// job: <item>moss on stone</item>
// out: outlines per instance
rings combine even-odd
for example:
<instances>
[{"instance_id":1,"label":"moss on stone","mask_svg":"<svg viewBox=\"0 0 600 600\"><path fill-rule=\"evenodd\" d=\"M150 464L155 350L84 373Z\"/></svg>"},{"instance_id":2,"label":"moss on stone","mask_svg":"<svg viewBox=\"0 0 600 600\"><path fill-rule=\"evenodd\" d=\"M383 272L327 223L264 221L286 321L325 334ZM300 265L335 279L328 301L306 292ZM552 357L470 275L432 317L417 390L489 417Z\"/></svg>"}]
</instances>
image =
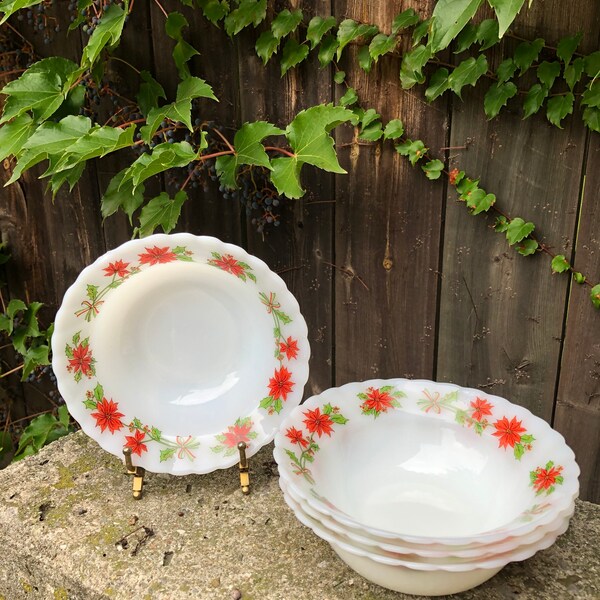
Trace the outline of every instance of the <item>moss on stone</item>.
<instances>
[{"instance_id":1,"label":"moss on stone","mask_svg":"<svg viewBox=\"0 0 600 600\"><path fill-rule=\"evenodd\" d=\"M56 588L53 593L54 600L68 600L68 595L67 591L63 588Z\"/></svg>"},{"instance_id":2,"label":"moss on stone","mask_svg":"<svg viewBox=\"0 0 600 600\"><path fill-rule=\"evenodd\" d=\"M31 584L30 584L26 581L22 579L21 578L20 583L25 593L28 594L32 592L33 590L33 588Z\"/></svg>"},{"instance_id":3,"label":"moss on stone","mask_svg":"<svg viewBox=\"0 0 600 600\"><path fill-rule=\"evenodd\" d=\"M74 479L73 474L70 469L59 463L57 466L59 477L58 481L52 486L56 489L66 489L75 487L75 483Z\"/></svg>"}]
</instances>

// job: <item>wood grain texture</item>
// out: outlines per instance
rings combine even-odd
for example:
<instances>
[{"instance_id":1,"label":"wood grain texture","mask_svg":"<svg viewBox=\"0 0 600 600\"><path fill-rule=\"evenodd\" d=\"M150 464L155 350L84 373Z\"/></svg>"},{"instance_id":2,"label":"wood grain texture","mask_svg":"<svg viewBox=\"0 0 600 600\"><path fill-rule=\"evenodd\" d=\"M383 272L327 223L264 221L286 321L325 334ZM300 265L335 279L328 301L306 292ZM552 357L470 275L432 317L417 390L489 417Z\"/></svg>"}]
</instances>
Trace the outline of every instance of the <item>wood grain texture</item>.
<instances>
[{"instance_id":1,"label":"wood grain texture","mask_svg":"<svg viewBox=\"0 0 600 600\"><path fill-rule=\"evenodd\" d=\"M279 272L290 290L298 299L302 313L307 322L311 349L310 377L305 389L307 396L318 393L332 385L333 355L332 276L328 264L333 262L333 233L332 228L334 208L333 177L325 173L318 173L310 167L303 167L302 183L308 193L300 200L283 199L280 206L281 225L263 236L257 232L255 224L247 223L247 243L249 251L264 260L275 272ZM240 101L242 121L267 120L283 128L302 110L315 104L332 102L331 73L327 70L319 70L316 56L311 56L307 62L281 77L278 57L274 58L264 68L253 47L259 31L240 35L238 41L238 56L240 72ZM331 14L330 2L318 0L297 3L306 14ZM285 138L277 138L277 143L285 144Z\"/></svg>"},{"instance_id":2,"label":"wood grain texture","mask_svg":"<svg viewBox=\"0 0 600 600\"><path fill-rule=\"evenodd\" d=\"M494 220L470 217L463 203L457 203L454 190L450 190L446 216L437 377L466 385L489 389L531 409L534 413L549 421L552 417L568 279L552 275L548 257L540 255L524 259L508 246L504 237L487 230ZM464 170L473 178L481 178L481 186L497 195L497 205L511 216L520 216L536 223L536 235L556 252L571 257L583 161L587 134L579 115L566 120L562 131L550 126L542 114L521 121L521 102L512 105L491 121L485 121L482 108L486 85L482 84L475 90L464 91L464 102L453 101L450 147L468 146L468 150L456 150L450 164ZM519 18L514 30L536 30L538 13L530 12ZM559 2L545 2L544 15L560 14L566 8ZM594 21L583 7L580 22ZM564 23L561 36L570 32Z\"/></svg>"},{"instance_id":3,"label":"wood grain texture","mask_svg":"<svg viewBox=\"0 0 600 600\"><path fill-rule=\"evenodd\" d=\"M580 483L583 497L600 503L600 408L600 318L589 297L590 287L573 284L571 288L566 323L566 331L560 371L554 427L563 434L575 453L582 472ZM600 136L591 135L586 172L585 188L582 202L574 256L575 267L588 275L593 283L600 282L600 238L598 230L600 219Z\"/></svg>"},{"instance_id":4,"label":"wood grain texture","mask_svg":"<svg viewBox=\"0 0 600 600\"><path fill-rule=\"evenodd\" d=\"M361 145L354 143L356 133L347 128L337 133L340 161L349 174L336 177L336 197L335 266L332 274L335 278L336 384L376 377L433 377L439 253L444 187L442 182L429 182L419 167L413 168L406 159L395 153L390 142ZM441 100L430 107L423 100L422 91L402 91L399 81L400 60L394 57L385 57L367 74L361 71L356 61L356 48L352 48L340 67L346 71L348 84L357 90L361 106L374 108L381 114L384 123L393 118L402 118L408 138L425 140L432 148L445 147L447 116L445 100ZM394 16L407 7L408 3L356 3L339 1L335 5L335 14L378 25L384 31L390 31ZM410 3L422 12L427 10L422 3ZM338 88L337 97L345 92Z\"/></svg>"}]
</instances>

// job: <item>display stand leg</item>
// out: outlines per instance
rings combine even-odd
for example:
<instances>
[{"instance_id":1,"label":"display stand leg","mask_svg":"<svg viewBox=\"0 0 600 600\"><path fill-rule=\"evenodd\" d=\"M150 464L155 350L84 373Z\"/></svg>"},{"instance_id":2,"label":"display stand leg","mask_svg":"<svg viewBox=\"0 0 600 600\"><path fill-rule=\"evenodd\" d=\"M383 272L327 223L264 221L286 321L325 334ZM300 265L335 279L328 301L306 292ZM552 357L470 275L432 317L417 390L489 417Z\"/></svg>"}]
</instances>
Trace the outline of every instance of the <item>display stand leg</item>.
<instances>
[{"instance_id":1,"label":"display stand leg","mask_svg":"<svg viewBox=\"0 0 600 600\"><path fill-rule=\"evenodd\" d=\"M239 442L238 447L240 458L239 462L240 482L241 489L244 494L250 494L250 487L249 468L247 459L246 454L246 449L247 447L245 442Z\"/></svg>"},{"instance_id":2,"label":"display stand leg","mask_svg":"<svg viewBox=\"0 0 600 600\"><path fill-rule=\"evenodd\" d=\"M132 492L133 498L138 500L142 498L145 470L143 467L133 466L131 455L132 453L132 449L127 447L122 450L125 457L125 459L127 474L133 475Z\"/></svg>"}]
</instances>

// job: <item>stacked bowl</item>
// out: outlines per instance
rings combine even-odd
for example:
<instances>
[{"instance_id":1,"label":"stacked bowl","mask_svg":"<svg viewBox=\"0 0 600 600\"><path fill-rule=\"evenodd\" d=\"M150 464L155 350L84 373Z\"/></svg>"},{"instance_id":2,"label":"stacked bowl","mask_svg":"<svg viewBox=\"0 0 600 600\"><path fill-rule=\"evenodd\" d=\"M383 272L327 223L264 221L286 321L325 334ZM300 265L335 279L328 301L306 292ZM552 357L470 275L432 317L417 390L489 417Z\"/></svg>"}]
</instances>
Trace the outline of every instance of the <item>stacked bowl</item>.
<instances>
[{"instance_id":1,"label":"stacked bowl","mask_svg":"<svg viewBox=\"0 0 600 600\"><path fill-rule=\"evenodd\" d=\"M552 545L568 526L578 492L579 467L561 435L529 411L502 398L476 390L422 380L391 379L348 384L312 397L289 413L275 439L275 458L279 466L280 484L286 502L300 522L329 543L342 560L367 579L393 590L419 595L441 595L461 592L483 583L510 562L523 560Z\"/></svg>"}]
</instances>

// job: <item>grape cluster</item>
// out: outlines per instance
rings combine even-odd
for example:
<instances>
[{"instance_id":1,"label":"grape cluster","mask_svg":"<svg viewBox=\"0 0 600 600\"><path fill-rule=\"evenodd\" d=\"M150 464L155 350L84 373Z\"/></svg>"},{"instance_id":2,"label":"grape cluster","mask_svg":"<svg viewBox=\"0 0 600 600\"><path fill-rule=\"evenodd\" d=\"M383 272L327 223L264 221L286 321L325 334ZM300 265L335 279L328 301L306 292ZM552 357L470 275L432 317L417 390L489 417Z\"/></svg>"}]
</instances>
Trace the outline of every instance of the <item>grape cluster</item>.
<instances>
[{"instance_id":1,"label":"grape cluster","mask_svg":"<svg viewBox=\"0 0 600 600\"><path fill-rule=\"evenodd\" d=\"M94 31L100 22L104 11L112 4L123 6L123 0L94 0L89 7L79 10L77 0L69 0L68 9L71 14L70 19L73 23L77 18L81 18L83 21L81 28L84 33L91 36ZM125 22L129 19L127 15Z\"/></svg>"},{"instance_id":2,"label":"grape cluster","mask_svg":"<svg viewBox=\"0 0 600 600\"><path fill-rule=\"evenodd\" d=\"M51 42L53 38L53 34L60 31L60 27L55 16L48 11L56 4L55 0L45 0L38 5L20 10L17 14L17 20L26 22L28 26L32 28L34 34L42 34L44 43L47 44Z\"/></svg>"},{"instance_id":3,"label":"grape cluster","mask_svg":"<svg viewBox=\"0 0 600 600\"><path fill-rule=\"evenodd\" d=\"M6 77L13 79L17 78L21 72L28 68L36 59L33 49L28 43L24 43L13 31L8 28L2 28L0 31L0 88L7 82Z\"/></svg>"}]
</instances>

